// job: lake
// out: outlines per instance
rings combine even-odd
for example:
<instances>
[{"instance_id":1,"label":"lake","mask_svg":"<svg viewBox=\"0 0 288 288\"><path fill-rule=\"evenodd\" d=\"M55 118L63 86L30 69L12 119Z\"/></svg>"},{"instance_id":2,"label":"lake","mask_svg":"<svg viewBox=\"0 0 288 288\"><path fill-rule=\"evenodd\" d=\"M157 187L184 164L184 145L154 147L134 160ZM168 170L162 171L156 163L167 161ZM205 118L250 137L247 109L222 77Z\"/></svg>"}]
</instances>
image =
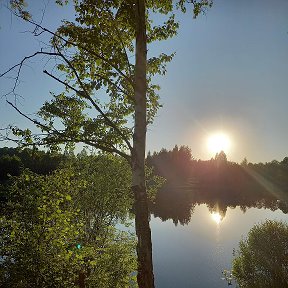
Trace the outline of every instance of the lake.
<instances>
[{"instance_id":1,"label":"lake","mask_svg":"<svg viewBox=\"0 0 288 288\"><path fill-rule=\"evenodd\" d=\"M288 221L288 215L283 213L280 209L272 208L274 211L267 208L261 208L240 206L232 207L226 206L224 210L218 209L215 205L207 204L193 204L190 217L186 216L185 221L179 221L176 216L169 219L169 216L163 217L151 216L151 223L153 250L153 256L155 280L155 284L157 288L219 288L228 286L227 282L221 279L223 269L230 269L233 256L233 249L237 249L239 241L247 234L254 224L270 219ZM173 214L173 205L170 205L169 212ZM257 207L264 207L258 203ZM181 210L179 206L176 210Z\"/></svg>"}]
</instances>

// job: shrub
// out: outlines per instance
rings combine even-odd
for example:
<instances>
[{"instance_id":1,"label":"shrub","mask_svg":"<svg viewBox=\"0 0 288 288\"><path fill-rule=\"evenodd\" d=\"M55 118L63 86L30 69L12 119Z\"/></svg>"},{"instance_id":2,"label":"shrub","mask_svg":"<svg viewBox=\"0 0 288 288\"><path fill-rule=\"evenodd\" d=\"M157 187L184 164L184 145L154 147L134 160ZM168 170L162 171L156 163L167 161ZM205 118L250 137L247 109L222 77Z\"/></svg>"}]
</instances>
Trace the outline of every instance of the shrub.
<instances>
[{"instance_id":1,"label":"shrub","mask_svg":"<svg viewBox=\"0 0 288 288\"><path fill-rule=\"evenodd\" d=\"M267 220L266 222L256 225L250 230L246 239L240 241L238 250L233 261L233 274L240 287L246 288L269 287L281 288L288 287L288 225L283 222Z\"/></svg>"}]
</instances>

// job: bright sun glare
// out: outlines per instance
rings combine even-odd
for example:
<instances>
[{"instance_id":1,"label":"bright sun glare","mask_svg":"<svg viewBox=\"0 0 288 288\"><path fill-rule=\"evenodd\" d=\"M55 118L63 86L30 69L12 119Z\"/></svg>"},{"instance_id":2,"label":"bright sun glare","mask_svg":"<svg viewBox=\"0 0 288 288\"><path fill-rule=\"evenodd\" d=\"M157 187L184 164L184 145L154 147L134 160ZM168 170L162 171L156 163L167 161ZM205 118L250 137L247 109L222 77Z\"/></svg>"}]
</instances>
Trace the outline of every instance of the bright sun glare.
<instances>
[{"instance_id":1,"label":"bright sun glare","mask_svg":"<svg viewBox=\"0 0 288 288\"><path fill-rule=\"evenodd\" d=\"M220 224L221 220L222 222L222 217L219 212L213 212L211 215L213 221L217 223L218 224Z\"/></svg>"},{"instance_id":2,"label":"bright sun glare","mask_svg":"<svg viewBox=\"0 0 288 288\"><path fill-rule=\"evenodd\" d=\"M226 134L222 133L218 133L210 136L207 141L207 146L209 150L209 152L213 154L214 155L219 152L223 151L226 153L228 152L231 144L230 139Z\"/></svg>"}]
</instances>

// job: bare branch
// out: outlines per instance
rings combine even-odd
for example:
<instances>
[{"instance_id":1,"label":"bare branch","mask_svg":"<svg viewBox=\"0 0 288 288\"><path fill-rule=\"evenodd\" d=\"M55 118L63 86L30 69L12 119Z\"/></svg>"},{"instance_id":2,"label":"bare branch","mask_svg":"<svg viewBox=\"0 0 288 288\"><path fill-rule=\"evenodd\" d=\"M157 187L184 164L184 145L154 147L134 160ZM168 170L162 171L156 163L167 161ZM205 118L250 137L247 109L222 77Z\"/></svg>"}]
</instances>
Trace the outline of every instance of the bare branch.
<instances>
[{"instance_id":1,"label":"bare branch","mask_svg":"<svg viewBox=\"0 0 288 288\"><path fill-rule=\"evenodd\" d=\"M25 57L21 60L21 62L11 67L7 70L1 74L0 73L0 78L4 76L13 70L17 67L19 67L17 75L18 75L18 79L19 77L20 71L25 61L36 56L37 55L41 54L44 55L56 56L60 56L59 53L51 52L39 51L35 52L35 53Z\"/></svg>"},{"instance_id":2,"label":"bare branch","mask_svg":"<svg viewBox=\"0 0 288 288\"><path fill-rule=\"evenodd\" d=\"M34 146L35 144L38 146L46 146L51 144L60 144L70 142L75 142L75 140L73 139L66 138L62 138L60 142L59 140L58 143L54 140L53 141L49 141L46 139L42 139L35 143L36 142L30 143L24 142L21 140L12 138L8 136L8 134L5 136L0 137L0 141L10 141L15 143L20 146L25 147ZM79 143L81 142L85 144L87 144L95 148L106 152L113 153L117 154L125 159L130 163L131 163L131 157L127 154L119 150L114 147L111 148L106 146L100 145L96 143L88 141L83 139L79 141Z\"/></svg>"},{"instance_id":3,"label":"bare branch","mask_svg":"<svg viewBox=\"0 0 288 288\"><path fill-rule=\"evenodd\" d=\"M23 58L20 63L17 64L13 66L6 71L1 74L0 73L0 78L6 75L13 70L18 67L18 69L14 84L12 90L8 93L2 96L4 97L10 94L10 93L14 93L14 95L16 95L15 90L19 83L19 79L22 68L25 62L30 59L38 55L42 55L57 56L61 56L57 53L53 52L38 51L36 52Z\"/></svg>"},{"instance_id":4,"label":"bare branch","mask_svg":"<svg viewBox=\"0 0 288 288\"><path fill-rule=\"evenodd\" d=\"M67 83L68 82L63 81L47 71L48 70L43 70L43 73L47 75L52 78L58 82L62 84L68 88L72 90L78 94L81 95L81 92L73 87Z\"/></svg>"},{"instance_id":5,"label":"bare branch","mask_svg":"<svg viewBox=\"0 0 288 288\"><path fill-rule=\"evenodd\" d=\"M19 109L12 103L10 101L6 100L6 102L16 110L20 115L24 117L31 122L37 126L41 127L43 130L48 132L51 131L51 128L41 123L35 119L33 119L24 113ZM59 131L54 128L53 132L60 133Z\"/></svg>"}]
</instances>

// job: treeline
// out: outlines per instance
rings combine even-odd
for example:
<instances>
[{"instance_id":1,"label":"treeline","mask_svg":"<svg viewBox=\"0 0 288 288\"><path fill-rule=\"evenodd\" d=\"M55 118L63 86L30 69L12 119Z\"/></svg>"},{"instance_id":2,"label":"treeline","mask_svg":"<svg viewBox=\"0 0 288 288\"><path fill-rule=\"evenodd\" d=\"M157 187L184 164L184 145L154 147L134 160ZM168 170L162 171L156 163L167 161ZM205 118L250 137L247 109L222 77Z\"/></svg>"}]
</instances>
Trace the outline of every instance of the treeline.
<instances>
[{"instance_id":1,"label":"treeline","mask_svg":"<svg viewBox=\"0 0 288 288\"><path fill-rule=\"evenodd\" d=\"M7 147L3 147L5 148L0 148L0 183L8 180L9 176L19 176L21 172L24 168L27 168L33 172L43 175L47 175L53 171L59 166L60 162L66 158L65 154L47 151L47 152L40 150L36 148L32 149L28 148L23 149Z\"/></svg>"},{"instance_id":2,"label":"treeline","mask_svg":"<svg viewBox=\"0 0 288 288\"><path fill-rule=\"evenodd\" d=\"M288 157L286 157L281 161L274 160L270 162L253 164L254 163L247 163L244 158L244 160L241 164L242 167L247 167L254 170L255 171L261 175L266 179L274 184L278 187L283 191L288 194Z\"/></svg>"},{"instance_id":3,"label":"treeline","mask_svg":"<svg viewBox=\"0 0 288 288\"><path fill-rule=\"evenodd\" d=\"M260 175L267 180L288 193L288 157L286 157L280 162L274 160L265 164L261 163L254 164L248 163L246 159L240 164L234 162L228 161L226 154L222 151L216 154L214 158L206 161L200 160L196 160L192 155L191 149L186 146L176 146L171 150L162 149L158 152L148 153L147 160L147 165L154 167L155 173L166 178L169 184L178 184L191 179L197 180L203 189L208 188L214 192L221 191L225 193L231 190L239 192L248 191L259 191L261 183L255 183L255 173ZM264 192L265 187L261 188ZM254 173L250 173L252 170Z\"/></svg>"},{"instance_id":4,"label":"treeline","mask_svg":"<svg viewBox=\"0 0 288 288\"><path fill-rule=\"evenodd\" d=\"M224 191L233 189L238 191L259 189L255 185L255 179L249 174L249 170L253 170L278 187L288 193L288 157L285 157L281 162L275 160L264 163L250 163L245 159L239 164L229 161L223 151L215 155L215 157L207 161L197 160L193 157L191 149L187 146L175 146L172 150L162 149L158 152L148 152L146 163L148 167L153 167L155 174L164 177L169 184L178 184L191 178L196 178L203 188L213 188L213 191L219 190ZM9 179L9 175L18 177L23 169L27 168L33 172L42 175L47 175L59 167L59 164L68 158L75 155L68 153L59 153L48 151L43 151L36 148L31 149L27 148L24 149L5 147L0 149L0 184ZM86 151L81 151L79 154L87 155Z\"/></svg>"},{"instance_id":5,"label":"treeline","mask_svg":"<svg viewBox=\"0 0 288 288\"><path fill-rule=\"evenodd\" d=\"M151 165L154 169L155 174L162 176L170 182L180 182L190 177L194 169L195 164L197 161L193 158L191 150L188 146L179 146L175 145L175 147L170 151L163 148L160 152L154 152L152 155L149 151L146 160L146 164L151 167Z\"/></svg>"}]
</instances>

